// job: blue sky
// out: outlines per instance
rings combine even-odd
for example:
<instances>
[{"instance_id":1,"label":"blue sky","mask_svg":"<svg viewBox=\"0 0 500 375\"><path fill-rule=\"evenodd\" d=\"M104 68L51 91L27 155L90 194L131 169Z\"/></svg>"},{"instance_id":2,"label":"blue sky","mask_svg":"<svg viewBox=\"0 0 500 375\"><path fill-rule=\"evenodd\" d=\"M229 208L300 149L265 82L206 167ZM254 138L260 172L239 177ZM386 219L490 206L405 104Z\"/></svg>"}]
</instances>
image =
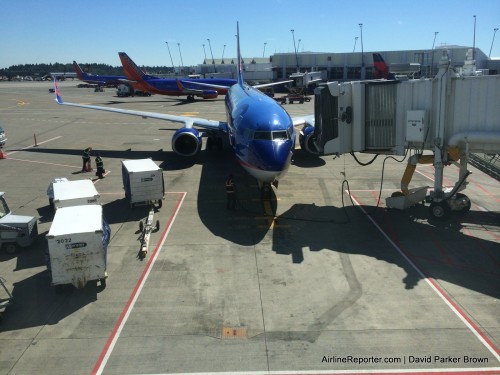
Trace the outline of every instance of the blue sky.
<instances>
[{"instance_id":1,"label":"blue sky","mask_svg":"<svg viewBox=\"0 0 500 375\"><path fill-rule=\"evenodd\" d=\"M318 0L309 2L290 0L191 0L187 1L135 0L97 0L74 1L52 0L0 0L0 68L29 63L68 63L74 60L80 63L94 62L120 66L118 52L126 52L140 65L156 66L172 64L165 41L168 42L174 65L180 65L180 54L185 65L196 65L204 60L204 43L207 59L211 57L208 38L215 58L236 56L236 20L240 23L241 45L243 57L262 57L265 44L265 55L293 51L293 35L300 51L323 52L352 52L357 36L356 51L361 52L360 23L362 23L364 52L412 49L431 49L436 31L436 47L445 44L472 46L474 38L474 14L476 18L476 46L488 56L493 38L493 29L500 26L500 0L482 0L474 2L463 0L422 0L416 1L386 0ZM500 32L496 33L491 57L500 57Z\"/></svg>"}]
</instances>

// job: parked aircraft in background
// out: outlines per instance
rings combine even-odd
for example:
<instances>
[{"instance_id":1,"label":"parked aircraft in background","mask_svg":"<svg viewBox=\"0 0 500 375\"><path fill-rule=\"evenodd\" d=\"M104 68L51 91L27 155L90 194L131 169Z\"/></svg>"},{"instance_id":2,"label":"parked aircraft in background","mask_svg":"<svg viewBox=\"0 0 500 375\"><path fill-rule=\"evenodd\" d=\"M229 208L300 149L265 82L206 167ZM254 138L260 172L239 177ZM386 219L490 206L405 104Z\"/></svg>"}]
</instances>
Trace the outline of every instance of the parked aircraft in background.
<instances>
[{"instance_id":1,"label":"parked aircraft in background","mask_svg":"<svg viewBox=\"0 0 500 375\"><path fill-rule=\"evenodd\" d=\"M217 142L220 146L225 138L232 149L237 160L247 172L258 180L259 185L264 192L270 191L272 184L277 187L278 181L286 172L290 164L295 145L295 131L294 126L308 124L314 126L314 115L309 115L292 119L282 106L273 99L247 84L243 80L239 33L239 27L237 23L237 53L238 64L237 69L238 81L228 89L225 101L228 122L183 116L122 109L116 108L63 102L55 80L56 101L63 105L120 113L181 123L184 126L175 132L172 139L172 150L178 154L189 157L198 154L201 149L203 136L208 137L207 143ZM196 129L201 128L203 132Z\"/></svg>"},{"instance_id":2,"label":"parked aircraft in background","mask_svg":"<svg viewBox=\"0 0 500 375\"><path fill-rule=\"evenodd\" d=\"M389 72L389 68L385 61L380 53L373 53L374 69L374 78L377 79L385 79L394 80L395 78L394 74Z\"/></svg>"},{"instance_id":3,"label":"parked aircraft in background","mask_svg":"<svg viewBox=\"0 0 500 375\"><path fill-rule=\"evenodd\" d=\"M107 85L116 85L127 82L127 78L124 76L113 76L95 75L84 72L76 62L77 61L73 61L73 65L78 79L91 84L96 84L100 86Z\"/></svg>"},{"instance_id":4,"label":"parked aircraft in background","mask_svg":"<svg viewBox=\"0 0 500 375\"><path fill-rule=\"evenodd\" d=\"M213 99L218 97L218 95L226 95L228 87L234 85L237 81L233 79L219 78L212 78L208 79L198 78L188 78L182 79L184 85L179 85L177 79L173 78L160 78L148 75L134 63L134 62L125 52L119 52L119 56L123 66L124 71L128 80L134 83L133 86L152 93L171 96L187 96L188 101L193 101L195 96L205 99ZM198 82L207 84L210 86L206 88L190 85L194 80ZM223 86L217 88L211 85Z\"/></svg>"}]
</instances>

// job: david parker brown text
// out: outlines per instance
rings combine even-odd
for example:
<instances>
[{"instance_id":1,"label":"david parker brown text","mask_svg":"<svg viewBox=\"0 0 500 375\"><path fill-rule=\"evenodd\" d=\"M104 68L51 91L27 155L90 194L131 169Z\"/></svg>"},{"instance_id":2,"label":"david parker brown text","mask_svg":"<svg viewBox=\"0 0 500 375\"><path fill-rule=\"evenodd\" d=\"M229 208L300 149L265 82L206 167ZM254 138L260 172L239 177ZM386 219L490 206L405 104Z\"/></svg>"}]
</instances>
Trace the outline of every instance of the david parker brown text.
<instances>
[{"instance_id":1,"label":"david parker brown text","mask_svg":"<svg viewBox=\"0 0 500 375\"><path fill-rule=\"evenodd\" d=\"M465 355L463 356L434 356L430 355L424 356L413 356L413 355L398 357L382 357L374 356L362 357L347 355L349 356L323 356L321 363L361 364L426 364L483 364L487 364L490 360L486 357L474 357Z\"/></svg>"}]
</instances>

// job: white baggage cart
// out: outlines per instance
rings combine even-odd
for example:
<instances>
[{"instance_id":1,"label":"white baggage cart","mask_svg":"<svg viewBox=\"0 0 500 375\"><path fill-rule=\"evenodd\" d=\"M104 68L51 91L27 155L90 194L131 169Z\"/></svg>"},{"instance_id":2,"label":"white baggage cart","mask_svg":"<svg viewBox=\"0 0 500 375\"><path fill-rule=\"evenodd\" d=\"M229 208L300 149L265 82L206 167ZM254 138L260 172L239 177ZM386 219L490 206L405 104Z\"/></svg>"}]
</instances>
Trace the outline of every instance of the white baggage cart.
<instances>
[{"instance_id":1,"label":"white baggage cart","mask_svg":"<svg viewBox=\"0 0 500 375\"><path fill-rule=\"evenodd\" d=\"M128 160L122 161L122 176L125 193L125 197L129 200L131 207L140 204L148 204L157 203L161 209L164 193L164 189L163 170L159 167L150 159L140 159L138 160Z\"/></svg>"},{"instance_id":2,"label":"white baggage cart","mask_svg":"<svg viewBox=\"0 0 500 375\"><path fill-rule=\"evenodd\" d=\"M53 201L52 201L54 209L58 209L62 207L67 207L80 205L99 204L99 200L100 196L90 178L85 180L65 181L60 180L51 184L53 193ZM50 189L49 185L48 194ZM49 197L49 203L50 201L50 195Z\"/></svg>"},{"instance_id":3,"label":"white baggage cart","mask_svg":"<svg viewBox=\"0 0 500 375\"><path fill-rule=\"evenodd\" d=\"M48 267L51 272L52 280L52 285L56 286L56 291L60 291L60 285L71 284L78 288L83 288L90 280L100 281L102 288L106 284L106 276L107 248L110 238L111 230L104 217L101 205L81 205L83 206L63 207L57 210L49 232L46 236L48 242L49 256L49 262Z\"/></svg>"}]
</instances>

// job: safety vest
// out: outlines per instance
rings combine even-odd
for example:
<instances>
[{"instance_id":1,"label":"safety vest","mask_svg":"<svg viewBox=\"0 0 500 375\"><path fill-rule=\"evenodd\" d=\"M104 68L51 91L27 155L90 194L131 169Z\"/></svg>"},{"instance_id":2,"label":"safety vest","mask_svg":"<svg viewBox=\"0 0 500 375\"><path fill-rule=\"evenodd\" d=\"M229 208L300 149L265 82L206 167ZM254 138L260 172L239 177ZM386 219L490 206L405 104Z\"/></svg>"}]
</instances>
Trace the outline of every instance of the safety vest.
<instances>
[{"instance_id":1,"label":"safety vest","mask_svg":"<svg viewBox=\"0 0 500 375\"><path fill-rule=\"evenodd\" d=\"M226 180L226 192L229 193L234 193L235 189L234 183L233 179L230 179Z\"/></svg>"},{"instance_id":2,"label":"safety vest","mask_svg":"<svg viewBox=\"0 0 500 375\"><path fill-rule=\"evenodd\" d=\"M96 157L95 161L96 163L97 168L102 168L103 166L103 161L101 157Z\"/></svg>"},{"instance_id":3,"label":"safety vest","mask_svg":"<svg viewBox=\"0 0 500 375\"><path fill-rule=\"evenodd\" d=\"M85 159L89 159L90 158L90 154L91 150L92 149L88 148L83 151L83 156L81 156Z\"/></svg>"}]
</instances>

